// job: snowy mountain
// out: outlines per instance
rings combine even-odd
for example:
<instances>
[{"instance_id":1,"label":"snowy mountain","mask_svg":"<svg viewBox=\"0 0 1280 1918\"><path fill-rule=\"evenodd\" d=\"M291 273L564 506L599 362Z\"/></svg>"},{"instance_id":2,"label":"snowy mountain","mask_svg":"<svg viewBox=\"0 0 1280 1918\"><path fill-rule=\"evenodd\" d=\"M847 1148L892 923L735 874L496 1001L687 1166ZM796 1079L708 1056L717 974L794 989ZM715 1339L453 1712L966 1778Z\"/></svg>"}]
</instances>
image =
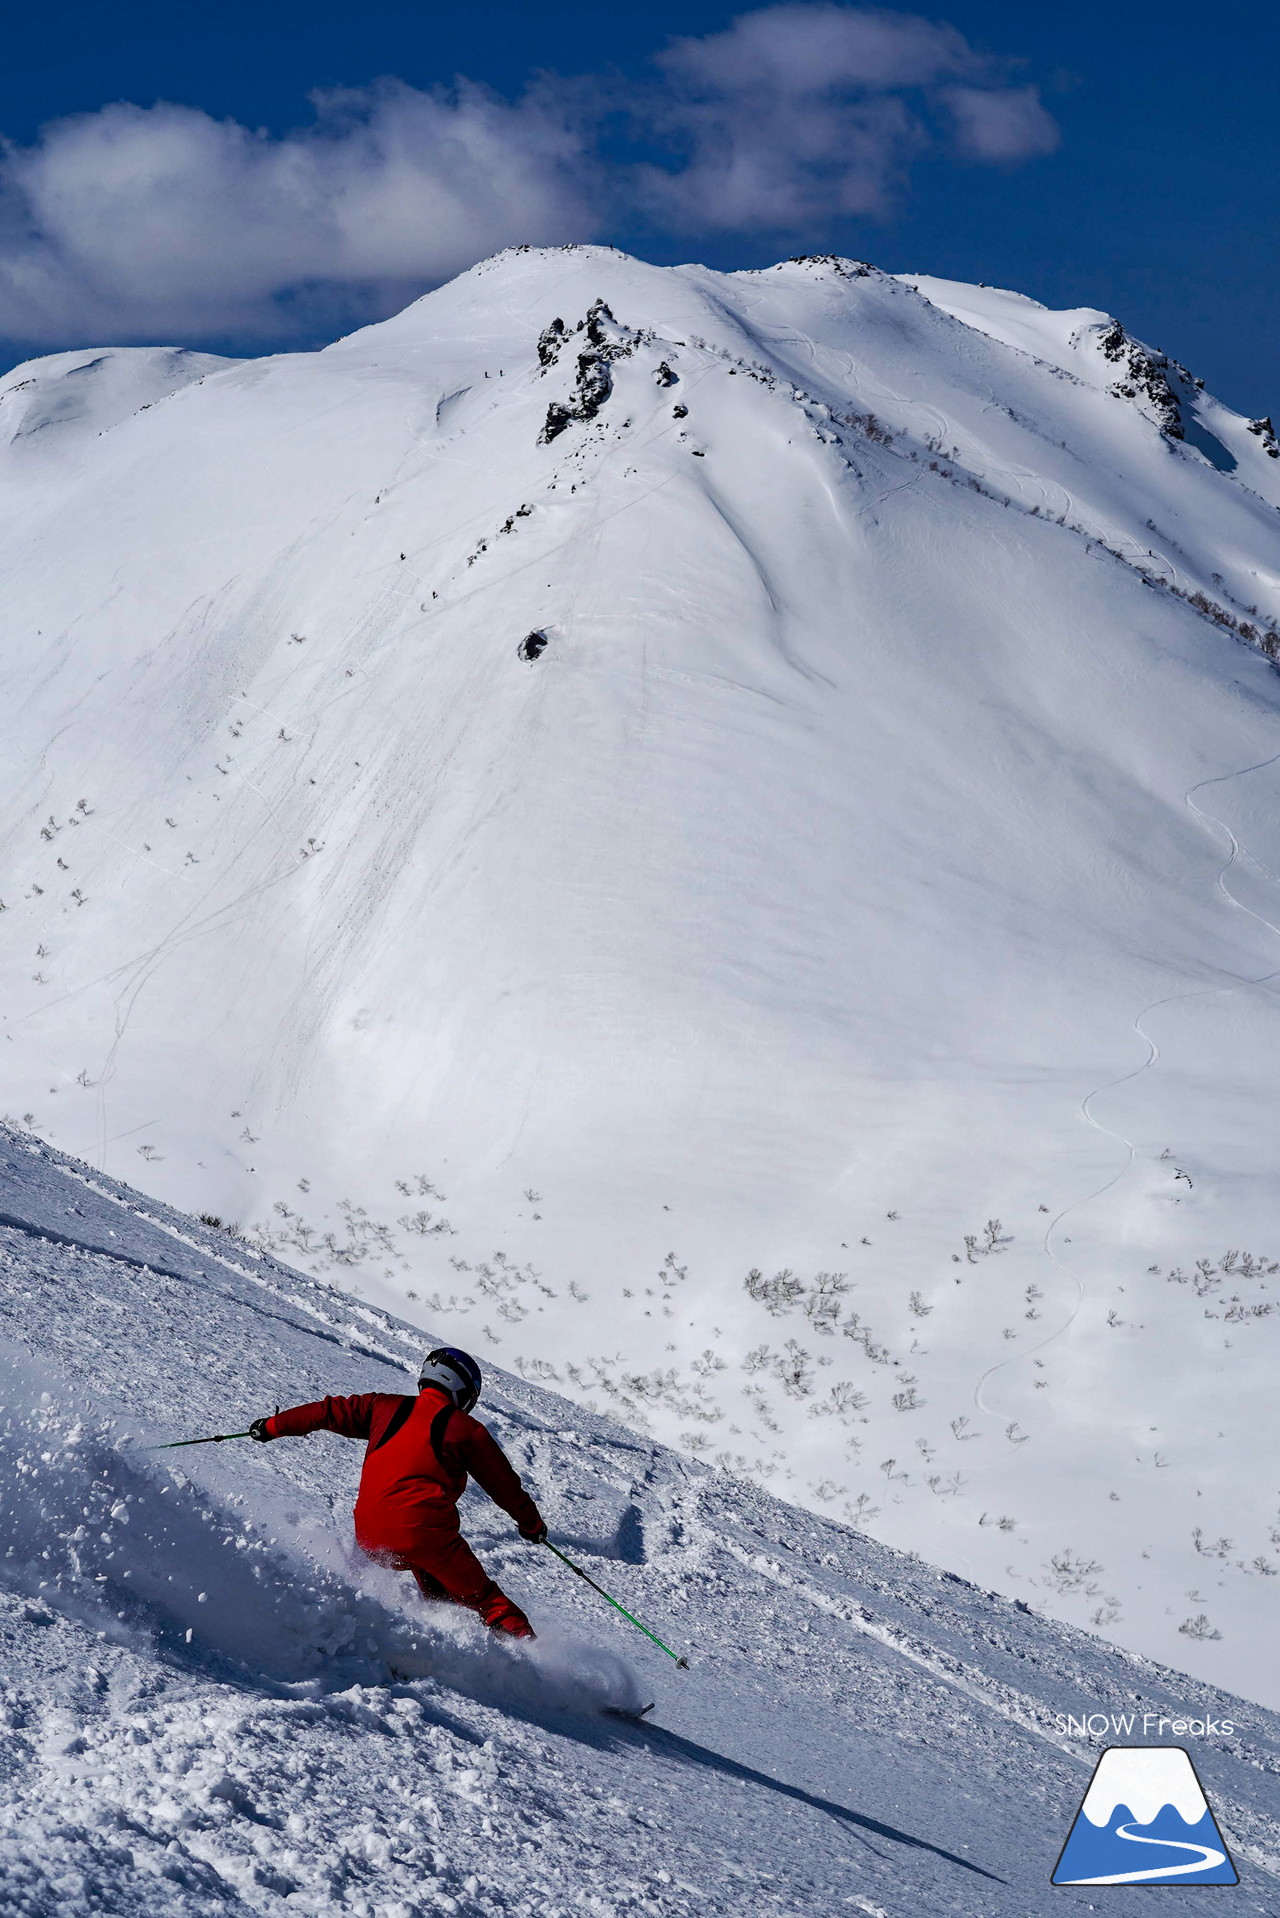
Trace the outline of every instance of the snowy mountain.
<instances>
[{"instance_id":1,"label":"snowy mountain","mask_svg":"<svg viewBox=\"0 0 1280 1918\"><path fill-rule=\"evenodd\" d=\"M1099 311L1052 312L1016 295L817 259L728 276L583 249L505 252L405 311L321 352L237 364L150 350L57 355L0 381L0 542L5 576L0 1098L15 1121L181 1207L251 1229L268 1249L707 1461L1214 1683L1280 1704L1270 1620L1280 1555L1274 1151L1280 760L1280 444Z\"/></svg>"},{"instance_id":2,"label":"snowy mountain","mask_svg":"<svg viewBox=\"0 0 1280 1918\"><path fill-rule=\"evenodd\" d=\"M1092 1891L1049 1889L1100 1743L1188 1744L1241 1882L1233 1911L1274 1912L1280 1871L1280 1718L781 1501L508 1374L491 1374L482 1408L547 1512L555 1539L691 1661L681 1672L473 1491L464 1504L467 1531L537 1622L535 1645L495 1642L470 1615L419 1603L409 1582L354 1559L349 1519L361 1449L334 1437L156 1452L141 1447L243 1425L266 1407L331 1390L405 1389L422 1348L414 1330L28 1138L0 1133L0 1334L4 1813L0 1828L0 1908L31 1918L204 1918L205 1914L495 1918L763 1913L765 1917L1006 1918L1095 1908ZM1180 1889L1110 1890L1108 1910L1181 1912ZM602 1715L602 1705L655 1703L642 1726ZM1174 1786L1135 1806L1158 1817Z\"/></svg>"}]
</instances>

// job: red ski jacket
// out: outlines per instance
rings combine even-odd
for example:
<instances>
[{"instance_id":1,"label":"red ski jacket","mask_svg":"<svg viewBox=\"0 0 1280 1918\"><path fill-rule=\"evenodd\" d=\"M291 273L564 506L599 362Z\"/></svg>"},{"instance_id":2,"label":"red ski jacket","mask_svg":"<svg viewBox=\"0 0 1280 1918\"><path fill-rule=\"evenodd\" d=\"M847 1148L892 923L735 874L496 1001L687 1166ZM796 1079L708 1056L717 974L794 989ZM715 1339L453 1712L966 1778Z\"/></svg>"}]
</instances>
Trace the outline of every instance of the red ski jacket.
<instances>
[{"instance_id":1,"label":"red ski jacket","mask_svg":"<svg viewBox=\"0 0 1280 1918\"><path fill-rule=\"evenodd\" d=\"M321 1429L368 1441L354 1516L357 1542L370 1553L410 1553L458 1531L457 1505L471 1473L485 1492L516 1521L522 1533L535 1533L543 1522L537 1508L498 1444L483 1425L454 1406L443 1390L429 1386L415 1397L377 1393L350 1397L330 1397L277 1413L265 1422L271 1438L302 1435Z\"/></svg>"}]
</instances>

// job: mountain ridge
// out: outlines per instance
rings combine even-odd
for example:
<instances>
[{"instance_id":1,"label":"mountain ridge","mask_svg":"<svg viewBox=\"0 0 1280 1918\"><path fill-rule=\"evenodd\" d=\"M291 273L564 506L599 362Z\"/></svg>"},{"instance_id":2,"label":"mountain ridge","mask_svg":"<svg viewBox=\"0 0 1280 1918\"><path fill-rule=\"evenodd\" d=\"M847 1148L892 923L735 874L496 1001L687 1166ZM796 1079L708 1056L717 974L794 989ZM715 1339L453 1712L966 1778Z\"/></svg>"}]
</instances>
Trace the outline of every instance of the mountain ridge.
<instances>
[{"instance_id":1,"label":"mountain ridge","mask_svg":"<svg viewBox=\"0 0 1280 1918\"><path fill-rule=\"evenodd\" d=\"M726 276L581 249L499 255L390 320L315 353L222 366L101 430L87 409L11 444L0 462L8 627L0 1097L55 1140L187 1207L256 1227L262 1241L669 1440L1222 1682L1274 1687L1251 1653L1280 1521L1257 1458L1275 1330L1265 1105L1280 1038L1265 981L1275 964L1274 675L1263 653L1280 617L1279 470L1262 437L1165 361L1162 379L1232 472L1174 436L1109 320L837 261ZM0 381L0 408L32 409L31 365ZM1159 1003L1152 1056L1133 1024Z\"/></svg>"}]
</instances>

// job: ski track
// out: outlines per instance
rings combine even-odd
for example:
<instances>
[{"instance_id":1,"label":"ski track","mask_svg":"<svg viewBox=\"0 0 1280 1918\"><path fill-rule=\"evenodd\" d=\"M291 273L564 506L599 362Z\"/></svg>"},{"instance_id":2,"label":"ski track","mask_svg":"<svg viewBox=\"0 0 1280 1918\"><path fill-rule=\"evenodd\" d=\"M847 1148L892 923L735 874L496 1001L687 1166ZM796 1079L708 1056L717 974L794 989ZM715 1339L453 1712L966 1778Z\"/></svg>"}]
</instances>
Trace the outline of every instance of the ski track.
<instances>
[{"instance_id":1,"label":"ski track","mask_svg":"<svg viewBox=\"0 0 1280 1918\"><path fill-rule=\"evenodd\" d=\"M465 1616L410 1604L389 1574L365 1575L326 1539L345 1527L356 1458L336 1441L148 1456L136 1444L239 1422L286 1379L298 1394L402 1379L424 1336L272 1260L226 1255L196 1223L14 1132L5 1132L0 1191L1 1334L37 1355L5 1367L0 1444L2 1711L10 1725L0 1847L0 1907L31 1918L233 1913L489 1918L683 1918L751 1909L769 1918L825 1918L845 1908L900 1918L1026 1918L1037 1910L1092 1752L1056 1730L1055 1714L1102 1695L1123 1695L1133 1709L1170 1710L1182 1679L673 1453L530 1384L495 1376L488 1414L573 1555L692 1662L680 1675L558 1566L521 1545L483 1500L468 1505L481 1553L533 1609L543 1637L531 1653L492 1644ZM1207 1706L1239 1728L1205 1740L1201 1769L1257 1889L1239 1908L1263 1913L1280 1864L1273 1786L1280 1769L1280 1718L1210 1692ZM657 1698L656 1724L599 1720L591 1700ZM198 1321L155 1255L161 1244L179 1281L218 1268ZM190 1368L179 1345L194 1332L209 1363ZM1143 1892L1171 1914L1173 1893ZM253 1311L265 1292L286 1311Z\"/></svg>"},{"instance_id":2,"label":"ski track","mask_svg":"<svg viewBox=\"0 0 1280 1918\"><path fill-rule=\"evenodd\" d=\"M1210 412L1256 495L1174 443L1067 316L1010 305L999 291L930 289L814 260L742 276L657 268L586 249L504 256L330 352L225 369L205 393L70 441L41 467L6 454L13 711L4 957L19 1039L6 1054L8 1104L104 1170L29 1151L0 1182L0 1316L50 1393L40 1411L16 1362L0 1474L14 1521L0 1542L0 1625L17 1675L8 1763L31 1760L0 1833L0 1909L360 1913L760 1910L768 1916L1037 1913L1089 1747L1060 1732L1059 1713L1134 1704L1235 1716L1237 1733L1209 1744L1213 1793L1238 1853L1273 1871L1280 1748L1267 1715L740 1485L512 1378L493 1386L490 1415L554 1513L553 1532L695 1664L679 1676L475 1504L480 1549L546 1627L539 1664L488 1655L463 1622L414 1613L343 1552L355 1459L333 1448L212 1448L163 1467L131 1443L245 1423L278 1400L405 1381L419 1334L105 1178L144 1136L167 1155L142 1176L191 1210L256 1220L299 1187L313 1244L343 1198L385 1222L411 1162L448 1185L461 1232L334 1275L394 1309L505 1248L556 1286L442 1309L433 1330L578 1390L607 1331L612 1401L690 1454L721 1455L827 1513L864 1510L880 1450L899 1454L881 1523L891 1537L1076 1617L1093 1608L1035 1566L1066 1537L1106 1561L1128 1642L1270 1698L1268 1597L1275 1319L1219 1340L1188 1297L1147 1282L1152 1336L1082 1337L1126 1269L1064 1250L1070 1219L1137 1218L1135 1145L1100 1119L1104 1095L1150 1073L1162 1121L1214 1179L1266 1127L1266 1084L1218 1070L1209 1008L1161 1055L1162 1005L1259 989L1222 1024L1272 1039L1264 982L1176 960L1136 1020L1139 1062L1071 1107L1060 1088L1132 993L1134 953L1222 951L1204 881L1226 832L1222 893L1272 899L1203 790L1272 762L1181 788L1180 768L1262 755L1275 712L1275 466L1240 416ZM607 410L538 445L545 400L566 392L575 345L543 381L538 329L605 296L642 345L614 364ZM885 1358L919 1349L919 1399L799 1304L789 1325L743 1294L743 1272L848 1267ZM957 1401L990 1411L1007 1366L1059 1344L1036 1409L1027 1450L955 1444ZM570 1668L584 1646L631 1661L663 1723L600 1734ZM1219 1463L1222 1521L1244 1556L1210 1569L1212 1630L1180 1637L1178 1594L1202 1576L1185 1531ZM1014 1257L956 1290L949 1255L975 1189L1017 1222ZM1181 1398L1177 1469L1155 1481L1126 1458L1137 1405L1162 1419L1172 1375ZM192 858L165 882L100 819L151 829L177 816ZM36 839L45 807L87 793L85 913L71 906L76 834ZM988 1364L1021 1267L1044 1280L1043 1320ZM642 1291L671 1245L692 1276L676 1315ZM282 821L334 853L292 887ZM1223 1214L1209 1205L1157 1209L1184 1242ZM1264 1163L1229 1228L1266 1232ZM533 674L513 658L521 633L545 624L554 646ZM788 1376L762 1339L848 1372ZM31 405L57 404L63 366L33 365ZM1010 1486L1009 1546L977 1514ZM724 684L749 685L772 710L725 711ZM213 1605L182 1586L179 1533ZM262 1642L246 1655L218 1591ZM1241 1309L1276 1309L1269 1280Z\"/></svg>"}]
</instances>

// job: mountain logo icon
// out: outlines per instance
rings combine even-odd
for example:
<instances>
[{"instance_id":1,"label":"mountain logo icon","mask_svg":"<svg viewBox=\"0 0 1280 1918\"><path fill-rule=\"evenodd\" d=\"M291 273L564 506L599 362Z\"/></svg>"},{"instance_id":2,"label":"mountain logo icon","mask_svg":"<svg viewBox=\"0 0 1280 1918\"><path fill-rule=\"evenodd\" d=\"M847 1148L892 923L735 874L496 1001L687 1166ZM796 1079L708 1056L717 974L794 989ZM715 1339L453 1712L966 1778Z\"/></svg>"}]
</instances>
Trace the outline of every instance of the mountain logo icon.
<instances>
[{"instance_id":1,"label":"mountain logo icon","mask_svg":"<svg viewBox=\"0 0 1280 1918\"><path fill-rule=\"evenodd\" d=\"M1235 1885L1239 1879L1188 1752L1182 1747L1113 1747L1102 1753L1051 1878L1053 1885Z\"/></svg>"}]
</instances>

